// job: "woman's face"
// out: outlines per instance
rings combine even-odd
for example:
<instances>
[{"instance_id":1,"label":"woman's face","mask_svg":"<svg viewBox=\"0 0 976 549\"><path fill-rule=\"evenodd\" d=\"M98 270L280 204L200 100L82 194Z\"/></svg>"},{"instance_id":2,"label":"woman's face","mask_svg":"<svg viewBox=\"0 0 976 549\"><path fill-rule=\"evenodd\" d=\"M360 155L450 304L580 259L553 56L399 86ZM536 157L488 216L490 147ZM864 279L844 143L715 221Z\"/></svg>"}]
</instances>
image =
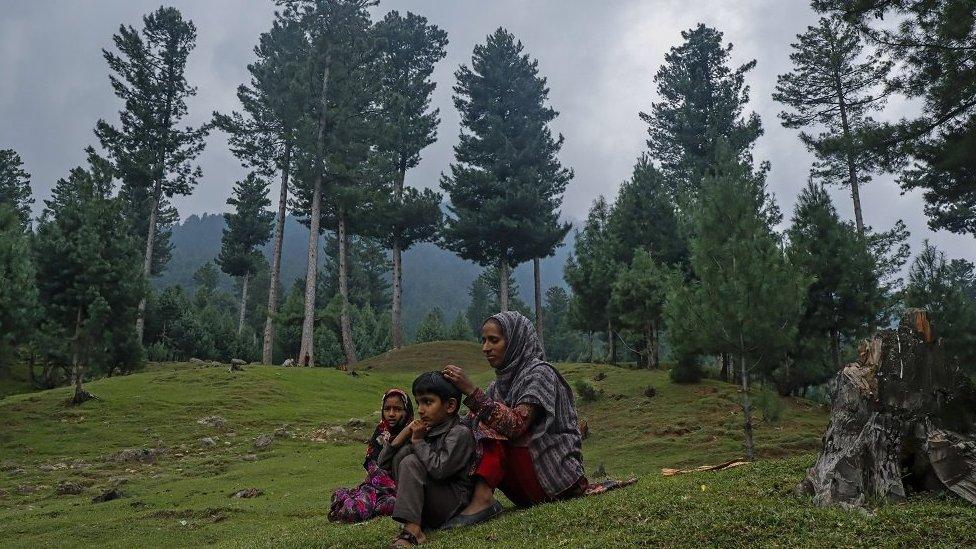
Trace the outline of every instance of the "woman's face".
<instances>
[{"instance_id":1,"label":"woman's face","mask_svg":"<svg viewBox=\"0 0 976 549\"><path fill-rule=\"evenodd\" d=\"M391 395L384 400L382 414L383 412L383 419L391 425L394 425L401 421L405 416L406 412L402 398L395 395Z\"/></svg>"},{"instance_id":2,"label":"woman's face","mask_svg":"<svg viewBox=\"0 0 976 549\"><path fill-rule=\"evenodd\" d=\"M497 321L489 320L482 326L482 350L491 367L496 369L502 367L504 364L507 343L504 337L501 327Z\"/></svg>"}]
</instances>

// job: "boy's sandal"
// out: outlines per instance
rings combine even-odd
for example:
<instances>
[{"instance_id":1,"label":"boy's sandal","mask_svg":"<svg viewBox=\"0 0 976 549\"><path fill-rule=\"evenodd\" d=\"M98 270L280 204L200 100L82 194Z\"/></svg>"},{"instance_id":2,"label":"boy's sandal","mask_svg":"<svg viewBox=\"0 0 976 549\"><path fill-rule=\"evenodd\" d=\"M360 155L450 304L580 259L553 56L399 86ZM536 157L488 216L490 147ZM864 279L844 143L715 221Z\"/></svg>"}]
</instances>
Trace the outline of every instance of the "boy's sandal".
<instances>
[{"instance_id":1,"label":"boy's sandal","mask_svg":"<svg viewBox=\"0 0 976 549\"><path fill-rule=\"evenodd\" d=\"M411 547L419 545L420 543L417 537L413 534L405 529L403 529L391 543L389 548L394 549L405 547Z\"/></svg>"}]
</instances>

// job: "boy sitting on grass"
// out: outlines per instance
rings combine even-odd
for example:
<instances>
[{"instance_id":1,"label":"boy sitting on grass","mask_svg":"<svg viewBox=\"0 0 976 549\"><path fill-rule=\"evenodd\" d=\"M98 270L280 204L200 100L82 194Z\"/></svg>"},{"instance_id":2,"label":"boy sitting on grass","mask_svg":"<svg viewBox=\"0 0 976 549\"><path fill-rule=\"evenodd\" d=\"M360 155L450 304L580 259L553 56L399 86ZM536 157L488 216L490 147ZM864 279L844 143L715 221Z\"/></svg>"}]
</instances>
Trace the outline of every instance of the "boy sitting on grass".
<instances>
[{"instance_id":1,"label":"boy sitting on grass","mask_svg":"<svg viewBox=\"0 0 976 549\"><path fill-rule=\"evenodd\" d=\"M408 547L426 542L424 531L438 528L470 502L473 484L468 471L475 447L473 435L468 428L460 424L458 416L461 393L455 385L445 379L441 372L426 372L416 378L412 387L419 417L402 430L392 441L386 442L379 455L378 462L381 467L392 472L397 484L397 497L392 517L404 526L390 547Z\"/></svg>"}]
</instances>

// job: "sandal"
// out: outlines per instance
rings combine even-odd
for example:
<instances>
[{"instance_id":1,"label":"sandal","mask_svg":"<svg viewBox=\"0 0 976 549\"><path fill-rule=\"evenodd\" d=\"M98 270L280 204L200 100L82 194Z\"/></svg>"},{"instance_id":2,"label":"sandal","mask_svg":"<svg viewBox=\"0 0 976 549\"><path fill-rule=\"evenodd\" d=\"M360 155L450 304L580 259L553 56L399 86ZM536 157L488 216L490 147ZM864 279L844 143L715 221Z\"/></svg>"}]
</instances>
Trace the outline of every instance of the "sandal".
<instances>
[{"instance_id":1,"label":"sandal","mask_svg":"<svg viewBox=\"0 0 976 549\"><path fill-rule=\"evenodd\" d=\"M411 547L419 545L420 543L417 537L413 534L405 529L403 529L391 543L389 547L392 549L396 549L406 547Z\"/></svg>"}]
</instances>

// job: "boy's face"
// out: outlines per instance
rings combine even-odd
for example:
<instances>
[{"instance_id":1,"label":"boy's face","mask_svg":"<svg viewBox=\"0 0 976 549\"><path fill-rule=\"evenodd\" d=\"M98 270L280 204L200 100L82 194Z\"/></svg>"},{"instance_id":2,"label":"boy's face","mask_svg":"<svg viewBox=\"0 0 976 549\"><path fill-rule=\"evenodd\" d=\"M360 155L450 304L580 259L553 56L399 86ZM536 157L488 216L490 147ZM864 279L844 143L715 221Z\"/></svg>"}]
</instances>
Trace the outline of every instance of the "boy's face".
<instances>
[{"instance_id":1,"label":"boy's face","mask_svg":"<svg viewBox=\"0 0 976 549\"><path fill-rule=\"evenodd\" d=\"M395 395L391 395L384 400L382 414L383 412L383 419L391 425L395 425L403 419L406 413L406 410L404 406L403 399Z\"/></svg>"},{"instance_id":2,"label":"boy's face","mask_svg":"<svg viewBox=\"0 0 976 549\"><path fill-rule=\"evenodd\" d=\"M445 401L435 394L422 394L414 396L417 403L417 411L419 418L430 426L437 425L445 421L455 414L458 408L458 403L456 399L452 398Z\"/></svg>"}]
</instances>

